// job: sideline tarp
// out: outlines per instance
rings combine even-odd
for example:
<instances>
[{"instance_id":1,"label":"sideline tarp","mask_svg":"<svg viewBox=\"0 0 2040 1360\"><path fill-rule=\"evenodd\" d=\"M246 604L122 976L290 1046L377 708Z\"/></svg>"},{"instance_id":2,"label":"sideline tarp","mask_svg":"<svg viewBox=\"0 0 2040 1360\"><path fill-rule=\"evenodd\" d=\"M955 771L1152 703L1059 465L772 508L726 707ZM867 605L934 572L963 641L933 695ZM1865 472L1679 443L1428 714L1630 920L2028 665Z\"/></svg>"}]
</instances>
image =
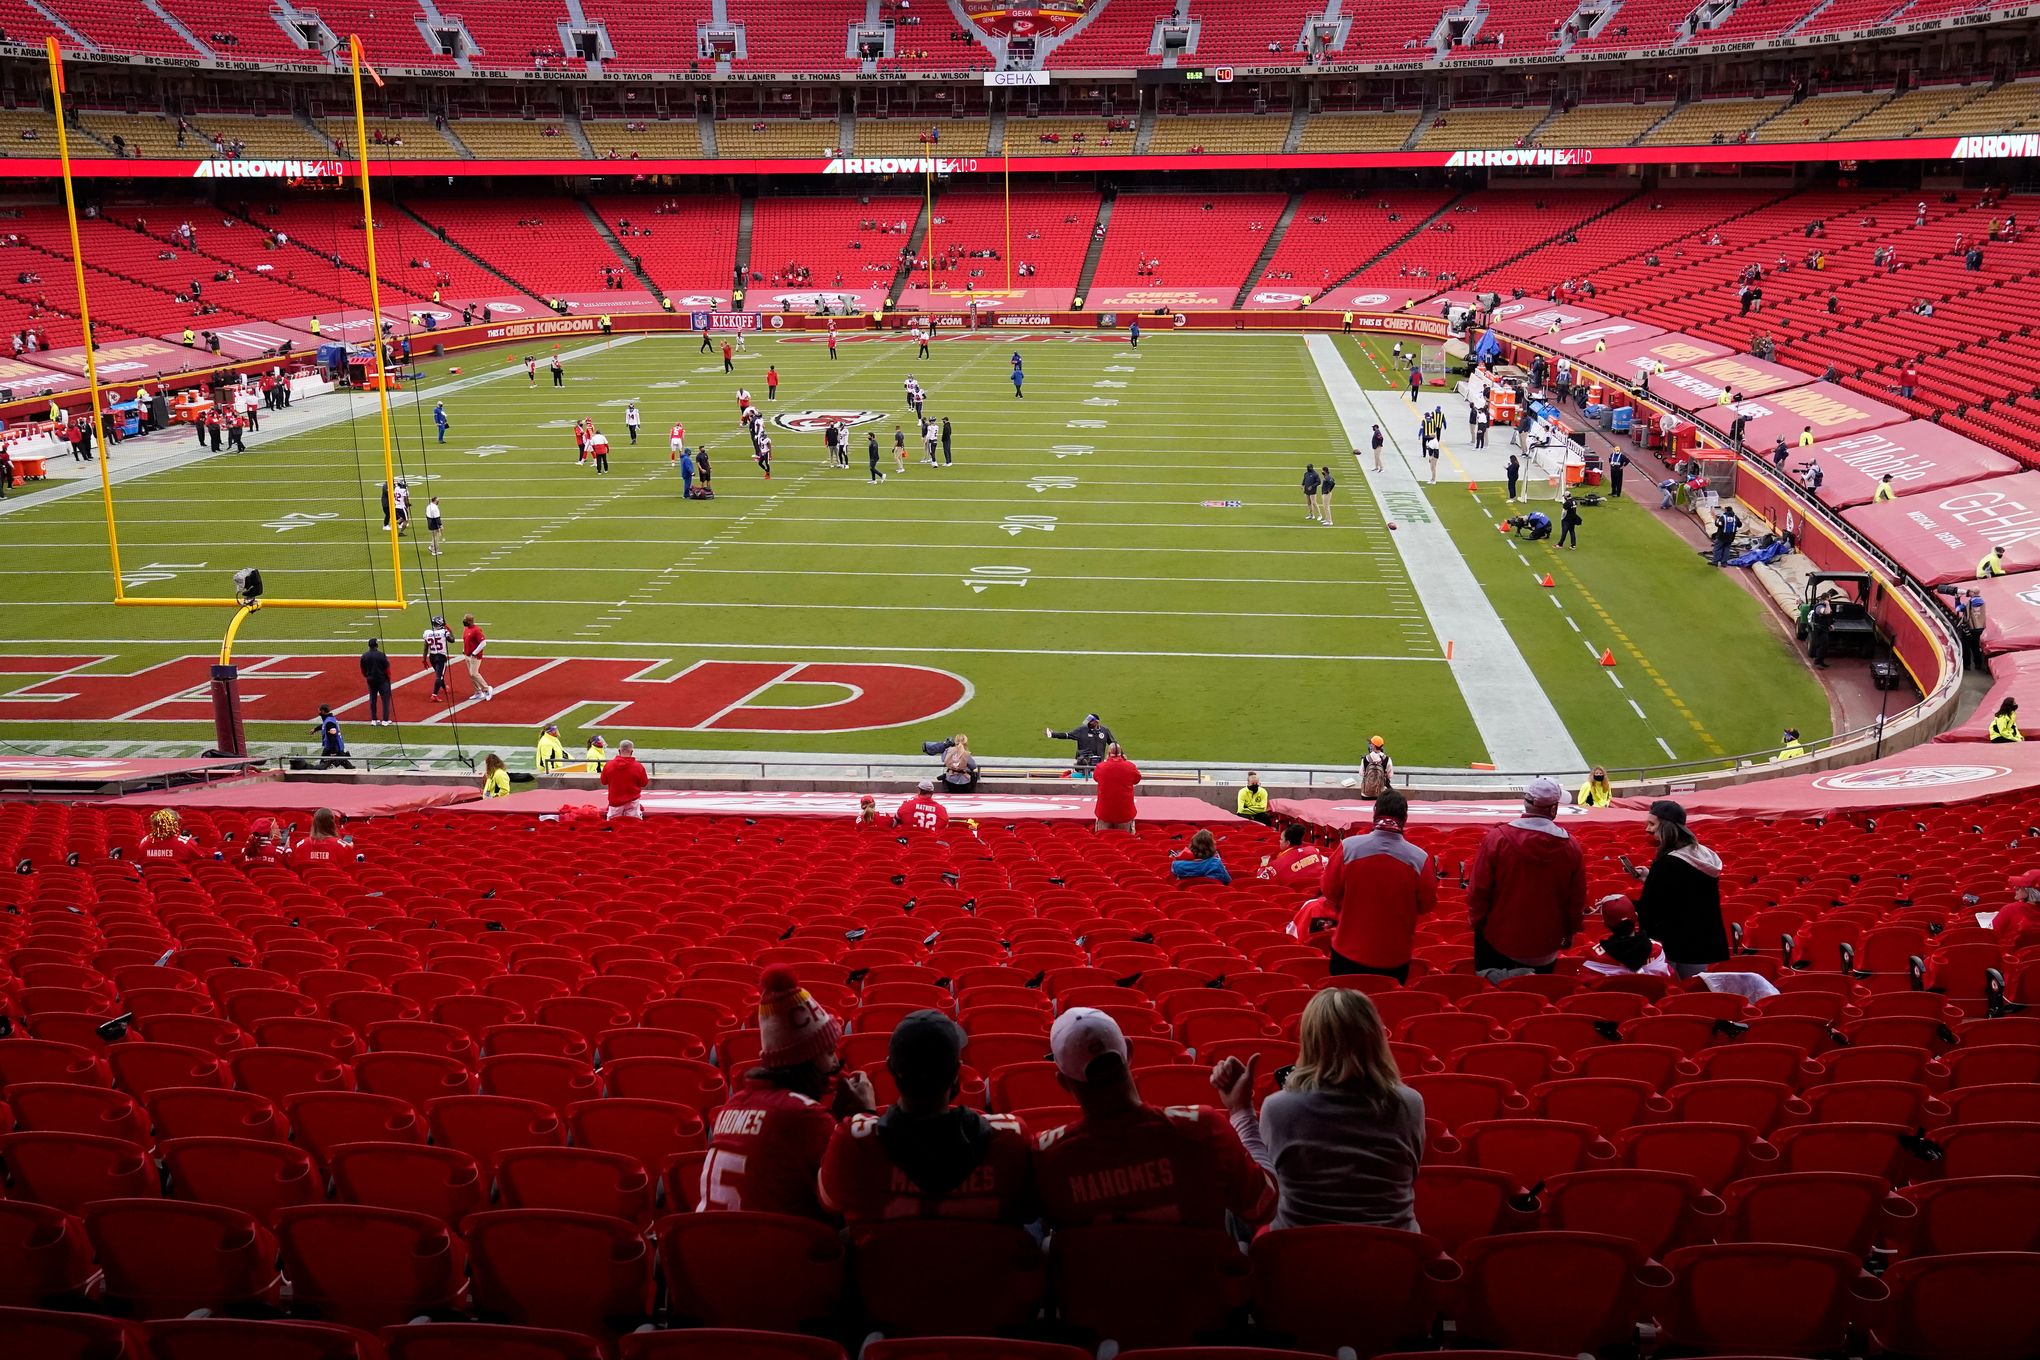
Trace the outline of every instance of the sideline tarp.
<instances>
[{"instance_id":1,"label":"sideline tarp","mask_svg":"<svg viewBox=\"0 0 2040 1360\"><path fill-rule=\"evenodd\" d=\"M1863 765L1812 775L1764 780L1718 789L1677 794L1690 815L1780 818L1946 805L2013 793L2029 793L2040 780L2040 741L2020 744L1945 746L1928 743ZM1627 797L1616 800L1619 807L1647 811L1650 798Z\"/></svg>"},{"instance_id":2,"label":"sideline tarp","mask_svg":"<svg viewBox=\"0 0 2040 1360\"><path fill-rule=\"evenodd\" d=\"M1895 494L1901 497L2020 472L2018 462L1981 444L1928 421L1915 421L1823 440L1811 450L1825 475L1820 500L1833 507L1846 507L1871 503L1883 476L1890 473Z\"/></svg>"},{"instance_id":3,"label":"sideline tarp","mask_svg":"<svg viewBox=\"0 0 2040 1360\"><path fill-rule=\"evenodd\" d=\"M2040 473L2028 472L1903 497L1898 501L1863 505L1844 511L1843 517L1917 580L1932 586L1975 579L1980 560L1997 544L2005 548L2008 575L2040 569Z\"/></svg>"},{"instance_id":4,"label":"sideline tarp","mask_svg":"<svg viewBox=\"0 0 2040 1360\"><path fill-rule=\"evenodd\" d=\"M1706 360L1726 356L1732 353L1729 347L1713 341L1669 331L1646 339L1639 338L1620 345L1611 343L1608 352L1588 357L1584 362L1627 381L1634 381L1634 376L1649 370L1654 379L1659 364L1668 370L1677 369Z\"/></svg>"},{"instance_id":5,"label":"sideline tarp","mask_svg":"<svg viewBox=\"0 0 2040 1360\"><path fill-rule=\"evenodd\" d=\"M1722 429L1733 416L1728 407L1715 405L1723 392L1740 395L1748 401L1815 382L1814 376L1773 362L1731 353L1678 365L1667 364L1668 372L1652 376L1652 391L1675 404L1695 410L1696 415L1712 424L1714 414L1722 415Z\"/></svg>"},{"instance_id":6,"label":"sideline tarp","mask_svg":"<svg viewBox=\"0 0 2040 1360\"><path fill-rule=\"evenodd\" d=\"M1726 434L1738 414L1747 418L1743 446L1761 452L1782 437L1793 450L1795 461L1804 457L1796 443L1803 430L1810 428L1816 441L1898 424L1908 420L1905 412L1836 385L1809 380L1806 386L1749 398L1733 407L1712 406L1696 413L1701 421Z\"/></svg>"},{"instance_id":7,"label":"sideline tarp","mask_svg":"<svg viewBox=\"0 0 2040 1360\"><path fill-rule=\"evenodd\" d=\"M1517 339L1538 340L1548 338L1554 330L1561 332L1570 327L1606 320L1610 314L1596 309L1565 304L1534 304L1526 300L1522 303L1506 302L1496 307L1492 315L1494 328L1504 335Z\"/></svg>"},{"instance_id":8,"label":"sideline tarp","mask_svg":"<svg viewBox=\"0 0 2040 1360\"><path fill-rule=\"evenodd\" d=\"M1258 284L1248 295L1243 311L1293 311L1307 308L1315 312L1394 312L1431 295L1432 290L1423 288L1362 286L1338 288L1319 299L1307 280L1273 280ZM1440 306L1434 305L1420 309L1422 314L1435 316L1443 313Z\"/></svg>"},{"instance_id":9,"label":"sideline tarp","mask_svg":"<svg viewBox=\"0 0 2040 1360\"><path fill-rule=\"evenodd\" d=\"M1417 801L1410 804L1410 824L1420 841L1422 826L1488 825L1511 821L1523 815L1522 798L1503 795L1489 800ZM1271 811L1282 817L1345 834L1372 826L1374 800L1355 797L1346 799L1271 799ZM1577 806L1569 803L1558 810L1561 822L1581 818L1597 823L1642 823L1643 812Z\"/></svg>"},{"instance_id":10,"label":"sideline tarp","mask_svg":"<svg viewBox=\"0 0 2040 1360\"><path fill-rule=\"evenodd\" d=\"M1944 743L1987 742L1992 720L2001 702L2008 697L2019 700L2021 709L2021 729L2031 738L2040 739L2040 652L2017 652L1995 657L1991 662L1992 688L1967 719L1937 736L1936 741Z\"/></svg>"},{"instance_id":11,"label":"sideline tarp","mask_svg":"<svg viewBox=\"0 0 2040 1360\"><path fill-rule=\"evenodd\" d=\"M1555 352L1598 367L1619 347L1638 343L1665 334L1663 328L1643 322L1612 316L1603 320L1589 321L1562 328L1556 336L1546 336L1545 341ZM1606 351L1596 352L1596 344L1606 344Z\"/></svg>"}]
</instances>

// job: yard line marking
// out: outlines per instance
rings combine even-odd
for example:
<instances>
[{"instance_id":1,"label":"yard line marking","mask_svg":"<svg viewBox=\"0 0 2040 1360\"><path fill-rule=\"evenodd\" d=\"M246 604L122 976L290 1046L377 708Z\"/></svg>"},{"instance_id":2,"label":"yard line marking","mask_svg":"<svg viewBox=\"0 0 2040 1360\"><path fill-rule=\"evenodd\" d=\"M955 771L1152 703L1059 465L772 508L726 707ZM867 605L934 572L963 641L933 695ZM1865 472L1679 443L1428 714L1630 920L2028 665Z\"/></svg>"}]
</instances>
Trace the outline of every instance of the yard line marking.
<instances>
[{"instance_id":1,"label":"yard line marking","mask_svg":"<svg viewBox=\"0 0 2040 1360\"><path fill-rule=\"evenodd\" d=\"M1628 700L1629 705L1641 721L1648 723L1648 717L1635 699L1632 698Z\"/></svg>"},{"instance_id":2,"label":"yard line marking","mask_svg":"<svg viewBox=\"0 0 2040 1360\"><path fill-rule=\"evenodd\" d=\"M1626 688L1620 679L1613 670L1608 670L1604 672L1609 680L1619 689L1624 689Z\"/></svg>"},{"instance_id":3,"label":"yard line marking","mask_svg":"<svg viewBox=\"0 0 2040 1360\"><path fill-rule=\"evenodd\" d=\"M1670 760L1677 761L1677 755L1668 744L1661 736L1654 739Z\"/></svg>"},{"instance_id":4,"label":"yard line marking","mask_svg":"<svg viewBox=\"0 0 2040 1360\"><path fill-rule=\"evenodd\" d=\"M1598 660L1602 653L1594 647L1590 640L1582 639L1583 643L1591 656Z\"/></svg>"},{"instance_id":5,"label":"yard line marking","mask_svg":"<svg viewBox=\"0 0 2040 1360\"><path fill-rule=\"evenodd\" d=\"M1580 625L1570 615L1566 615L1565 620L1572 628L1576 634L1581 633Z\"/></svg>"}]
</instances>

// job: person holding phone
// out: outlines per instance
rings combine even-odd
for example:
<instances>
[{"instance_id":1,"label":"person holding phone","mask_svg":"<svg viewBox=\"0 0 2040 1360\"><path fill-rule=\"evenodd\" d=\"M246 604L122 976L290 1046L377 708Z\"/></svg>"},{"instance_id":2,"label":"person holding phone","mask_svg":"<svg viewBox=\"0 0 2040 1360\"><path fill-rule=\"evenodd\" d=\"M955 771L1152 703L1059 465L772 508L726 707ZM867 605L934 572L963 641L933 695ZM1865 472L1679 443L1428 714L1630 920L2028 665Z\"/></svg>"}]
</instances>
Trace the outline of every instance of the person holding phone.
<instances>
[{"instance_id":1,"label":"person holding phone","mask_svg":"<svg viewBox=\"0 0 2040 1360\"><path fill-rule=\"evenodd\" d=\"M1246 1150L1275 1179L1280 1199L1269 1229L1338 1224L1372 1225L1415 1232L1414 1185L1424 1146L1424 1103L1421 1095L1403 1083L1378 1012L1366 993L1334 987L1316 993L1299 1019L1297 1063L1277 1073L1277 1089L1255 1114L1254 1094L1259 1057L1223 1059L1213 1070L1212 1081Z\"/></svg>"},{"instance_id":2,"label":"person holding phone","mask_svg":"<svg viewBox=\"0 0 2040 1360\"><path fill-rule=\"evenodd\" d=\"M1650 805L1645 827L1656 843L1656 853L1649 867L1640 870L1625 861L1623 866L1643 884L1636 898L1637 915L1645 934L1662 944L1675 973L1687 979L1730 957L1728 937L1721 910L1720 878L1724 867L1718 854L1700 843L1688 826L1684 807L1673 800L1658 800Z\"/></svg>"}]
</instances>

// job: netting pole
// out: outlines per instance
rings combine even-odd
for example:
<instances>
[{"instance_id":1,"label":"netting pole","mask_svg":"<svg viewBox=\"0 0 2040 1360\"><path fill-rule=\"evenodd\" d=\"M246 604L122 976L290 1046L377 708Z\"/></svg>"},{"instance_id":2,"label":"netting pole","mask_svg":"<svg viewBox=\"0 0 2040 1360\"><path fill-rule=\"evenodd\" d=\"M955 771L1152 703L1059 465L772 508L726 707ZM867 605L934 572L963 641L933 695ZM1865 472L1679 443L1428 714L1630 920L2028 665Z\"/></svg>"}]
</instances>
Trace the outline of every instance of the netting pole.
<instances>
[{"instance_id":1,"label":"netting pole","mask_svg":"<svg viewBox=\"0 0 2040 1360\"><path fill-rule=\"evenodd\" d=\"M384 485L394 500L395 476L388 391L389 385L382 328L374 215L367 147L362 77L365 60L359 35L349 35L357 145L356 149L362 197L370 304L371 346L375 364L385 476ZM388 521L393 577L391 596L400 610L409 607L404 590L398 519L393 510Z\"/></svg>"}]
</instances>

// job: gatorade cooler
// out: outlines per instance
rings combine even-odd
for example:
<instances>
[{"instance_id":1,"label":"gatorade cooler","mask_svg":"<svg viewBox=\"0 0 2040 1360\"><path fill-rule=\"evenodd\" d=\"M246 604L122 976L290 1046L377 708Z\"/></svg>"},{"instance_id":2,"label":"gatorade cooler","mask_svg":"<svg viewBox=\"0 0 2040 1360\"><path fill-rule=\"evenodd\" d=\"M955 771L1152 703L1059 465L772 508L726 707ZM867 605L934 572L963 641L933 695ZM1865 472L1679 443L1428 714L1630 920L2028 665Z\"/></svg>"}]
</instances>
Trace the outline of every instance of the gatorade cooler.
<instances>
[{"instance_id":1,"label":"gatorade cooler","mask_svg":"<svg viewBox=\"0 0 2040 1360\"><path fill-rule=\"evenodd\" d=\"M1498 427L1513 427L1518 422L1519 412L1516 390L1512 387L1497 385L1490 390L1489 411L1491 423Z\"/></svg>"}]
</instances>

